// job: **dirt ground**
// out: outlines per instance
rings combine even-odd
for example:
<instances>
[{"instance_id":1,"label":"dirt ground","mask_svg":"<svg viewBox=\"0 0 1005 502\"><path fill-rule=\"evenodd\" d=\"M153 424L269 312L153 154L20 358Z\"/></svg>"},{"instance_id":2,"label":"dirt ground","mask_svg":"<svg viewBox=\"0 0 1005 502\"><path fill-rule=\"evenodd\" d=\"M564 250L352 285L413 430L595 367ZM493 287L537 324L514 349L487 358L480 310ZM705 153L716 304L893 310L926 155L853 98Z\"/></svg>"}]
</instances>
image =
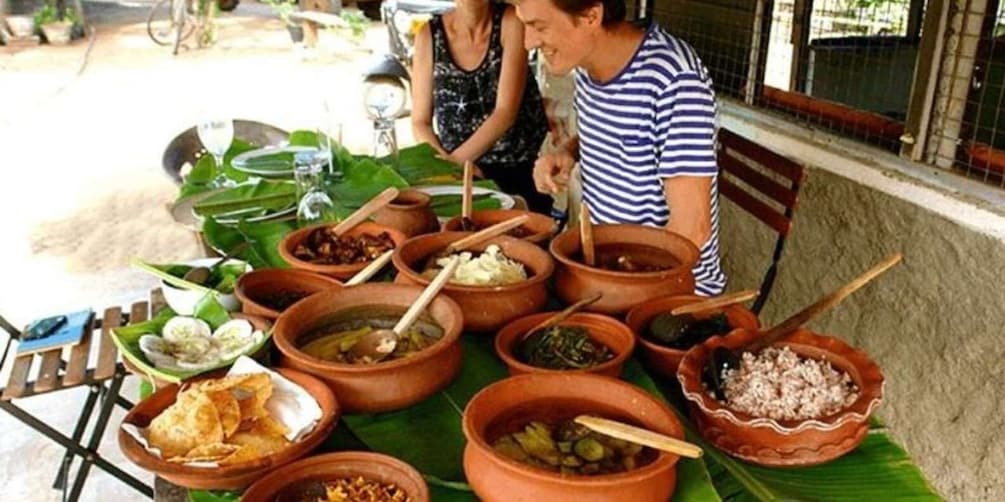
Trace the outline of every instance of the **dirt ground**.
<instances>
[{"instance_id":1,"label":"dirt ground","mask_svg":"<svg viewBox=\"0 0 1005 502\"><path fill-rule=\"evenodd\" d=\"M125 305L142 298L155 281L127 267L133 256L156 262L193 258L201 253L191 232L173 222L166 209L176 196L176 187L161 169L160 157L169 140L209 112L265 122L287 129L316 128L322 120L321 103L328 98L340 112L344 139L351 150L366 152L373 132L360 104L363 71L387 48L386 29L375 22L360 40L340 32L324 32L317 51L297 51L283 25L263 3L244 0L236 10L218 17L218 44L205 50L188 47L177 56L149 40L144 23L152 2L132 0L118 3L85 1L85 12L95 29L95 36L66 47L41 46L24 49L0 48L0 165L5 179L0 184L0 279L0 313L19 326L36 317L89 306ZM0 483L10 500L58 500L58 493L48 488L62 453L56 447L5 414L0 414ZM32 398L19 404L69 429L85 392ZM81 500L138 499L105 474L92 474ZM125 467L114 443L106 440L101 449ZM408 126L400 122L398 132L401 145L412 143ZM33 464L29 474L20 458L23 451L33 451ZM15 13L26 4L12 5Z\"/></svg>"}]
</instances>

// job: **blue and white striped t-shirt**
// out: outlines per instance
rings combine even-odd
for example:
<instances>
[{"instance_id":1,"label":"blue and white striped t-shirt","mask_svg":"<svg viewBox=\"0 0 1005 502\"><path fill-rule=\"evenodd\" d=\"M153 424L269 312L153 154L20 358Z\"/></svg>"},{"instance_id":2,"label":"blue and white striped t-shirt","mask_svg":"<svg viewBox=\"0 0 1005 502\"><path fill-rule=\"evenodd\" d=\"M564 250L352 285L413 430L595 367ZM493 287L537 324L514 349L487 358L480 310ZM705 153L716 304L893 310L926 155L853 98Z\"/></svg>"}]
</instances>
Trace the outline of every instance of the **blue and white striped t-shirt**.
<instances>
[{"instance_id":1,"label":"blue and white striped t-shirt","mask_svg":"<svg viewBox=\"0 0 1005 502\"><path fill-rule=\"evenodd\" d=\"M711 192L711 236L701 248L699 261L693 270L696 282L696 293L702 295L719 295L727 282L720 265L718 237L719 224L715 144L716 124L716 106L710 78L693 48L652 23L632 60L618 76L605 83L594 82L581 68L576 70L575 106L577 111L584 199L588 205L593 223L630 223L665 227L670 214L663 188L663 179L681 176L708 176L713 178Z\"/></svg>"}]
</instances>

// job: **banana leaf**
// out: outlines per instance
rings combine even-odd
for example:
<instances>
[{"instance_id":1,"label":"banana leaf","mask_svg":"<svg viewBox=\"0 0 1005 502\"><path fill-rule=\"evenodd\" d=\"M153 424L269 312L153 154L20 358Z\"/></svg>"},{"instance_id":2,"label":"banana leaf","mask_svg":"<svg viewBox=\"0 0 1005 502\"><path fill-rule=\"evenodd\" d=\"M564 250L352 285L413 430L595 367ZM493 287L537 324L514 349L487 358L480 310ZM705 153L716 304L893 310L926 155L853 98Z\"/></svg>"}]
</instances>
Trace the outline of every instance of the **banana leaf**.
<instances>
[{"instance_id":1,"label":"banana leaf","mask_svg":"<svg viewBox=\"0 0 1005 502\"><path fill-rule=\"evenodd\" d=\"M242 242L248 242L252 244L236 255L241 259L251 264L253 268L288 268L289 266L282 258L278 251L279 244L284 236L296 228L295 222L277 221L251 223L242 221L235 226L228 226L220 224L210 217L205 220L202 227L203 236L207 243L215 249L227 253Z\"/></svg>"},{"instance_id":2,"label":"banana leaf","mask_svg":"<svg viewBox=\"0 0 1005 502\"><path fill-rule=\"evenodd\" d=\"M290 181L276 181L259 179L254 181L231 188L212 195L200 201L194 205L194 211L201 216L221 216L231 213L260 210L269 211L274 211L290 207L296 203L296 186Z\"/></svg>"},{"instance_id":3,"label":"banana leaf","mask_svg":"<svg viewBox=\"0 0 1005 502\"><path fill-rule=\"evenodd\" d=\"M438 157L437 152L427 142L416 145L399 150L396 162L390 157L380 158L381 162L394 166L397 172L413 186L421 185L442 184L461 180L463 173L463 167Z\"/></svg>"},{"instance_id":4,"label":"banana leaf","mask_svg":"<svg viewBox=\"0 0 1005 502\"><path fill-rule=\"evenodd\" d=\"M445 194L443 195L436 195L431 197L430 207L438 217L450 218L461 214L462 208L461 195L456 195ZM472 196L472 210L475 211L493 209L499 209L502 203L497 199L488 194L481 194Z\"/></svg>"},{"instance_id":5,"label":"banana leaf","mask_svg":"<svg viewBox=\"0 0 1005 502\"><path fill-rule=\"evenodd\" d=\"M229 366L234 360L223 361L214 367L196 371L179 371L157 368L150 362L146 358L139 346L139 340L143 335L150 334L160 335L166 322L177 315L170 307L164 307L150 320L113 329L111 338L113 342L125 358L145 374L157 379L177 383L202 373ZM196 306L193 316L206 321L213 330L231 319L230 315L214 297L207 295ZM262 348L269 340L271 333L267 333L262 341L249 349L246 353L253 354Z\"/></svg>"},{"instance_id":6,"label":"banana leaf","mask_svg":"<svg viewBox=\"0 0 1005 502\"><path fill-rule=\"evenodd\" d=\"M342 181L329 187L336 201L347 207L354 208L359 207L388 187L407 188L410 184L390 167L365 157L344 167Z\"/></svg>"},{"instance_id":7,"label":"banana leaf","mask_svg":"<svg viewBox=\"0 0 1005 502\"><path fill-rule=\"evenodd\" d=\"M212 155L206 154L201 156L195 163L192 169L185 178L179 193L178 200L193 194L207 191L215 188L210 184L216 177L218 169ZM231 162L236 155L258 148L253 144L241 139L235 138L224 157L223 166L224 176L240 184L248 179L248 175L233 168Z\"/></svg>"}]
</instances>

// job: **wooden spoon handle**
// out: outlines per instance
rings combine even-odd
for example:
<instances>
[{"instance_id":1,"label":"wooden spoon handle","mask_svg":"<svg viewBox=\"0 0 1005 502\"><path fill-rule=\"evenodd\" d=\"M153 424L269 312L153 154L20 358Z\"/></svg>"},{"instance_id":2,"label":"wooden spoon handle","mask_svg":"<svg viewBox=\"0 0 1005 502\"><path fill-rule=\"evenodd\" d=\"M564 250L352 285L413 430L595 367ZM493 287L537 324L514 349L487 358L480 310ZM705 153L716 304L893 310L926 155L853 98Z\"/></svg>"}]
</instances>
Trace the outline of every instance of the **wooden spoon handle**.
<instances>
[{"instance_id":1,"label":"wooden spoon handle","mask_svg":"<svg viewBox=\"0 0 1005 502\"><path fill-rule=\"evenodd\" d=\"M460 258L455 256L447 264L436 276L406 312L392 330L399 335L405 334L427 306L446 284L453 275L460 263Z\"/></svg>"},{"instance_id":2,"label":"wooden spoon handle","mask_svg":"<svg viewBox=\"0 0 1005 502\"><path fill-rule=\"evenodd\" d=\"M352 286L364 283L379 271L391 260L394 250L386 250L381 256L380 256L365 267L344 283L344 286Z\"/></svg>"},{"instance_id":3,"label":"wooden spoon handle","mask_svg":"<svg viewBox=\"0 0 1005 502\"><path fill-rule=\"evenodd\" d=\"M759 290L745 290L739 292L708 298L704 300L674 308L670 313L675 316L711 310L747 301L756 298L759 294Z\"/></svg>"},{"instance_id":4,"label":"wooden spoon handle","mask_svg":"<svg viewBox=\"0 0 1005 502\"><path fill-rule=\"evenodd\" d=\"M587 416L577 416L574 421L585 426L593 431L623 440L690 458L700 458L703 454L702 449L697 445L662 434L623 423L597 417Z\"/></svg>"},{"instance_id":5,"label":"wooden spoon handle","mask_svg":"<svg viewBox=\"0 0 1005 502\"><path fill-rule=\"evenodd\" d=\"M585 202L581 202L579 218L580 228L581 244L584 262L588 266L595 266L596 261L593 235L589 209Z\"/></svg>"},{"instance_id":6,"label":"wooden spoon handle","mask_svg":"<svg viewBox=\"0 0 1005 502\"><path fill-rule=\"evenodd\" d=\"M354 227L368 218L374 213L384 207L398 196L399 192L397 188L393 187L386 189L366 203L344 220L337 224L334 230L335 235L340 235Z\"/></svg>"},{"instance_id":7,"label":"wooden spoon handle","mask_svg":"<svg viewBox=\"0 0 1005 502\"><path fill-rule=\"evenodd\" d=\"M471 161L466 161L464 164L462 200L462 218L470 218L473 208L473 198L472 194L473 190L473 165Z\"/></svg>"},{"instance_id":8,"label":"wooden spoon handle","mask_svg":"<svg viewBox=\"0 0 1005 502\"><path fill-rule=\"evenodd\" d=\"M602 293L598 293L590 297L581 300L569 306L563 310L549 317L536 325L526 332L527 336L539 330L549 328L560 323L566 319L571 315L584 307L597 301L602 297Z\"/></svg>"},{"instance_id":9,"label":"wooden spoon handle","mask_svg":"<svg viewBox=\"0 0 1005 502\"><path fill-rule=\"evenodd\" d=\"M785 335L838 304L845 298L902 260L902 253L895 253L837 290L770 329L744 349L753 352L770 345L775 341Z\"/></svg>"},{"instance_id":10,"label":"wooden spoon handle","mask_svg":"<svg viewBox=\"0 0 1005 502\"><path fill-rule=\"evenodd\" d=\"M498 223L452 243L446 249L446 253L449 254L469 248L487 240L507 232L524 224L529 219L529 215L525 214Z\"/></svg>"}]
</instances>

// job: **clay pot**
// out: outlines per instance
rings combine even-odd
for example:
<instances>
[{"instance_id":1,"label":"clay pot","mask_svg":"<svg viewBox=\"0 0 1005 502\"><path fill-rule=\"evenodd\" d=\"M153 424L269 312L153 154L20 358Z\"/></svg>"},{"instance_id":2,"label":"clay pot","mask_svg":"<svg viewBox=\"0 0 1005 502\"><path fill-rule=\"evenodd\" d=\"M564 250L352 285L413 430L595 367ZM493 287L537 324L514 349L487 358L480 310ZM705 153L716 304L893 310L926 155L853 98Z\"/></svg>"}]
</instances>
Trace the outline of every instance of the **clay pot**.
<instances>
[{"instance_id":1,"label":"clay pot","mask_svg":"<svg viewBox=\"0 0 1005 502\"><path fill-rule=\"evenodd\" d=\"M255 299L261 295L281 291L299 292L309 295L328 289L337 289L342 287L342 283L333 278L302 270L292 269L262 269L243 274L239 279L235 288L235 294L241 303L242 311L247 314L257 315L274 321L282 313L260 303Z\"/></svg>"},{"instance_id":2,"label":"clay pot","mask_svg":"<svg viewBox=\"0 0 1005 502\"><path fill-rule=\"evenodd\" d=\"M472 211L471 221L480 229L526 214L530 217L525 224L519 228L530 234L521 239L537 244L542 244L552 237L557 227L555 220L548 216L527 210L507 209L498 209L494 210L488 210ZM443 227L443 231L462 231L462 218L458 216L447 221Z\"/></svg>"},{"instance_id":3,"label":"clay pot","mask_svg":"<svg viewBox=\"0 0 1005 502\"><path fill-rule=\"evenodd\" d=\"M351 288L323 291L301 301L280 315L274 327L273 341L281 353L281 365L312 374L325 381L337 395L342 406L349 413L374 413L401 409L419 402L448 385L458 373L461 363L461 349L459 341L463 321L460 307L448 297L439 294L426 310L429 320L440 326L444 332L442 338L431 346L409 357L375 364L348 364L325 361L301 352L299 338L330 322L349 309L364 307L379 307L392 309L399 316L420 296L422 288L414 286L375 283L358 285Z\"/></svg>"},{"instance_id":4,"label":"clay pot","mask_svg":"<svg viewBox=\"0 0 1005 502\"><path fill-rule=\"evenodd\" d=\"M695 285L692 270L699 257L697 248L684 237L661 228L627 224L611 225L594 225L593 230L594 241L598 256L602 247L606 245L629 245L654 247L669 254L677 264L671 268L656 272L626 272L606 270L585 265L577 255L581 253L579 230L575 228L563 232L551 242L550 251L558 263L556 267L556 292L565 303L572 303L599 293L605 294L602 298L585 309L608 314L620 314L639 304L651 299L676 294L693 294Z\"/></svg>"},{"instance_id":5,"label":"clay pot","mask_svg":"<svg viewBox=\"0 0 1005 502\"><path fill-rule=\"evenodd\" d=\"M320 380L304 373L280 367L278 373L305 389L318 403L322 410L322 416L315 428L299 441L276 453L250 461L216 468L193 467L166 461L151 454L135 439L120 428L118 435L120 449L127 458L141 468L180 486L193 489L224 490L241 490L270 471L304 456L321 444L331 434L341 410L331 390ZM158 390L129 411L123 422L146 428L152 420L175 401L179 388L176 383Z\"/></svg>"},{"instance_id":6,"label":"clay pot","mask_svg":"<svg viewBox=\"0 0 1005 502\"><path fill-rule=\"evenodd\" d=\"M16 38L27 38L33 36L35 29L34 20L32 16L28 15L8 15L3 18L5 21L12 34Z\"/></svg>"},{"instance_id":7,"label":"clay pot","mask_svg":"<svg viewBox=\"0 0 1005 502\"><path fill-rule=\"evenodd\" d=\"M501 286L465 286L447 283L442 292L457 302L464 314L464 331L494 332L511 320L536 312L543 308L547 300L546 282L554 270L554 263L550 256L539 247L528 242L501 235L469 250L475 253L483 252L490 244L497 244L506 256L523 264L528 272L528 280L519 283ZM396 249L391 261L399 272L394 282L402 284L417 284L425 287L431 281L419 275L429 258L445 249L447 245L470 234L465 232L441 232L412 238Z\"/></svg>"},{"instance_id":8,"label":"clay pot","mask_svg":"<svg viewBox=\"0 0 1005 502\"><path fill-rule=\"evenodd\" d=\"M473 397L464 411L462 425L467 442L463 464L466 478L478 497L487 502L525 502L571 500L579 502L607 502L611 501L662 502L669 500L675 485L678 456L658 451L655 461L625 473L591 476L565 476L522 464L496 453L490 444L500 436L517 430L531 420L553 422L571 418L581 414L590 414L631 423L677 438L683 438L683 428L673 412L651 395L627 383L610 378L579 372L535 373L511 377L488 386Z\"/></svg>"},{"instance_id":9,"label":"clay pot","mask_svg":"<svg viewBox=\"0 0 1005 502\"><path fill-rule=\"evenodd\" d=\"M123 351L123 364L127 370L137 376L146 380L152 384L156 390L162 389L176 384L177 382L159 378L143 369L140 364L133 360L134 356L131 354ZM273 324L270 320L260 316L240 313L230 313L231 319L243 319L247 320L252 324L253 330L268 333ZM266 342L259 350L249 356L265 366L270 366L270 343ZM151 363L143 362L143 364L148 364L153 367Z\"/></svg>"},{"instance_id":10,"label":"clay pot","mask_svg":"<svg viewBox=\"0 0 1005 502\"><path fill-rule=\"evenodd\" d=\"M430 502L430 496L428 488L420 473L408 464L389 456L377 453L352 451L319 455L292 463L274 471L257 481L241 495L241 502L273 502L277 500L308 500L298 495L295 484L317 481L328 481L337 479L362 477L366 479L394 485L407 493L411 502Z\"/></svg>"},{"instance_id":11,"label":"clay pot","mask_svg":"<svg viewBox=\"0 0 1005 502\"><path fill-rule=\"evenodd\" d=\"M649 325L654 318L675 308L708 299L697 295L679 295L654 299L643 303L630 310L626 317L626 325L637 335L643 361L648 368L658 374L672 379L676 378L678 366L686 351L667 347L650 340L647 335ZM698 320L707 319L718 313L724 313L730 326L734 329L740 328L756 331L760 328L760 322L756 314L740 304L737 304L691 315Z\"/></svg>"},{"instance_id":12,"label":"clay pot","mask_svg":"<svg viewBox=\"0 0 1005 502\"><path fill-rule=\"evenodd\" d=\"M724 337L715 336L689 350L681 362L677 375L694 420L702 436L718 448L745 461L766 466L808 466L828 462L850 452L862 442L868 433L868 418L882 400L884 378L879 368L863 351L855 349L836 338L818 335L803 329L798 330L773 346L787 346L794 352L804 357L828 361L839 370L847 372L860 390L859 400L837 413L827 417L797 421L753 417L730 409L705 391L701 378L702 370L714 347L738 348L760 336L758 332L738 329Z\"/></svg>"},{"instance_id":13,"label":"clay pot","mask_svg":"<svg viewBox=\"0 0 1005 502\"><path fill-rule=\"evenodd\" d=\"M283 238L279 245L278 250L283 259L293 268L305 270L343 280L347 280L364 268L370 262L342 265L328 265L316 264L298 259L293 254L295 249L316 229L333 224L326 223L301 229L290 233ZM396 247L400 247L406 240L405 235L395 229L367 221L359 224L348 231L347 235L356 236L365 234L375 236L387 231Z\"/></svg>"},{"instance_id":14,"label":"clay pot","mask_svg":"<svg viewBox=\"0 0 1005 502\"><path fill-rule=\"evenodd\" d=\"M635 347L635 336L625 324L607 316L588 313L575 313L560 324L564 326L577 326L587 329L589 336L596 341L605 345L613 351L614 357L610 360L586 370L555 370L537 367L520 361L515 353L519 345L526 336L529 330L556 312L544 312L521 318L507 324L498 334L495 339L495 351L507 366L511 375L530 373L564 373L570 371L582 371L616 378L620 376L624 363L631 355Z\"/></svg>"},{"instance_id":15,"label":"clay pot","mask_svg":"<svg viewBox=\"0 0 1005 502\"><path fill-rule=\"evenodd\" d=\"M408 189L400 192L397 198L380 210L374 216L374 221L381 225L396 229L408 237L439 231L439 221L430 206L431 199L429 195L421 191L413 189Z\"/></svg>"},{"instance_id":16,"label":"clay pot","mask_svg":"<svg viewBox=\"0 0 1005 502\"><path fill-rule=\"evenodd\" d=\"M71 39L73 24L67 21L57 21L40 26L41 29L48 43L54 45L65 45L69 43Z\"/></svg>"}]
</instances>

